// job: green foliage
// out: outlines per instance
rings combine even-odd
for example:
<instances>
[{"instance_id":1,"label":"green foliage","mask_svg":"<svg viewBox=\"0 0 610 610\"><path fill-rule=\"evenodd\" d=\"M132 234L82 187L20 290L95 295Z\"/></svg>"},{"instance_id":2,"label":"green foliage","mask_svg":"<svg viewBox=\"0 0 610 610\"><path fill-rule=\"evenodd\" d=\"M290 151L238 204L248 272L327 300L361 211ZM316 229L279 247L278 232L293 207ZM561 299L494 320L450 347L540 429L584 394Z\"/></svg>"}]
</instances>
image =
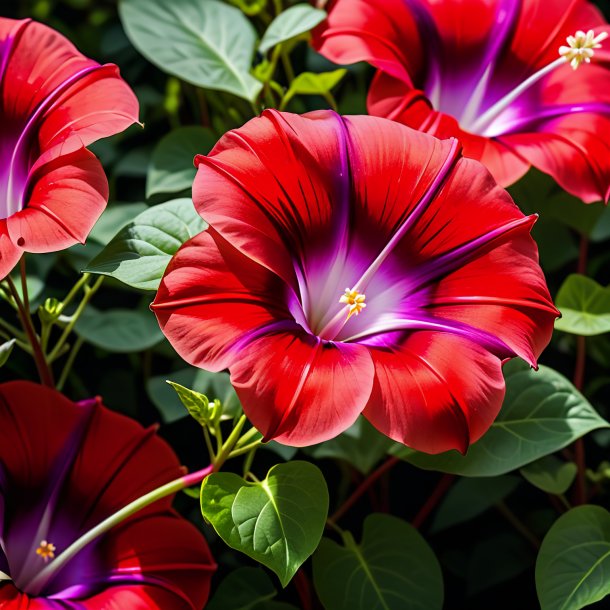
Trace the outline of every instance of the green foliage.
<instances>
[{"instance_id":1,"label":"green foliage","mask_svg":"<svg viewBox=\"0 0 610 610\"><path fill-rule=\"evenodd\" d=\"M319 95L326 98L332 90L343 78L347 74L347 69L338 69L331 72L319 73L304 72L298 75L290 85L282 100L281 108L285 108L295 95Z\"/></svg>"},{"instance_id":2,"label":"green foliage","mask_svg":"<svg viewBox=\"0 0 610 610\"><path fill-rule=\"evenodd\" d=\"M12 352L16 340L12 339L0 344L0 367L4 366L8 360Z\"/></svg>"},{"instance_id":3,"label":"green foliage","mask_svg":"<svg viewBox=\"0 0 610 610\"><path fill-rule=\"evenodd\" d=\"M207 128L196 126L186 126L177 128L164 136L158 143L153 152L150 166L147 173L146 192L147 199L156 194L180 193L191 189L196 173L196 169L192 163L196 154L206 154L211 150L217 139L213 132Z\"/></svg>"},{"instance_id":4,"label":"green foliage","mask_svg":"<svg viewBox=\"0 0 610 610\"><path fill-rule=\"evenodd\" d=\"M76 334L89 343L110 352L123 353L138 352L152 347L164 339L152 312L148 310L124 309L120 308L103 311L97 310L90 306L77 321L75 328Z\"/></svg>"},{"instance_id":5,"label":"green foliage","mask_svg":"<svg viewBox=\"0 0 610 610\"><path fill-rule=\"evenodd\" d=\"M454 450L438 455L430 455L419 453L407 448L396 448L392 450L394 454L421 468L453 473L468 476L494 476L507 473L533 461L563 448L578 438L596 429L610 427L608 423L600 417L582 394L564 377L552 369L542 366L537 373L520 361L515 360L505 365L506 395L501 411L489 430L482 438L471 446L464 457Z\"/></svg>"},{"instance_id":6,"label":"green foliage","mask_svg":"<svg viewBox=\"0 0 610 610\"><path fill-rule=\"evenodd\" d=\"M202 231L207 226L195 210L191 199L176 199L150 208L140 214L130 223L118 232L103 250L87 265L86 272L111 276L132 287L143 290L156 290L171 258L185 241Z\"/></svg>"},{"instance_id":7,"label":"green foliage","mask_svg":"<svg viewBox=\"0 0 610 610\"><path fill-rule=\"evenodd\" d=\"M210 420L212 413L209 400L205 395L185 387L177 383L168 380L167 382L176 392L180 400L190 415L201 425L206 425Z\"/></svg>"},{"instance_id":8,"label":"green foliage","mask_svg":"<svg viewBox=\"0 0 610 610\"><path fill-rule=\"evenodd\" d=\"M300 566L315 550L322 535L328 510L328 492L323 475L317 467L307 462L295 461L274 466L263 481L251 483L232 473L215 473L206 478L201 489L201 505L202 513L226 544L246 554L274 571L278 576L282 585L286 586Z\"/></svg>"},{"instance_id":9,"label":"green foliage","mask_svg":"<svg viewBox=\"0 0 610 610\"><path fill-rule=\"evenodd\" d=\"M268 27L259 45L259 51L264 54L277 45L308 32L324 20L326 16L326 12L312 7L311 5L302 3L292 6L278 15Z\"/></svg>"},{"instance_id":10,"label":"green foliage","mask_svg":"<svg viewBox=\"0 0 610 610\"><path fill-rule=\"evenodd\" d=\"M550 454L523 467L520 471L524 478L532 484L545 492L558 495L564 494L570 488L577 474L577 467L575 463L571 462L565 462Z\"/></svg>"},{"instance_id":11,"label":"green foliage","mask_svg":"<svg viewBox=\"0 0 610 610\"><path fill-rule=\"evenodd\" d=\"M610 332L610 286L604 288L591 278L578 274L573 274L568 276L562 285L557 295L556 304L563 316L555 322L555 327L559 330L583 336L591 336Z\"/></svg>"},{"instance_id":12,"label":"green foliage","mask_svg":"<svg viewBox=\"0 0 610 610\"><path fill-rule=\"evenodd\" d=\"M437 511L431 526L431 532L438 532L449 527L465 522L481 514L498 502L502 501L516 489L520 481L518 477L508 475L491 478L484 477L478 478L461 478L451 487Z\"/></svg>"},{"instance_id":13,"label":"green foliage","mask_svg":"<svg viewBox=\"0 0 610 610\"><path fill-rule=\"evenodd\" d=\"M133 45L151 62L162 70L197 86L228 92L253 102L263 86L249 73L255 48L256 30L240 10L217 0L154 0L120 0L119 11L124 28Z\"/></svg>"},{"instance_id":14,"label":"green foliage","mask_svg":"<svg viewBox=\"0 0 610 610\"><path fill-rule=\"evenodd\" d=\"M610 593L610 512L598 506L588 505L575 508L561 516L551 528L543 541L536 565L536 586L542 610L577 610L601 600Z\"/></svg>"},{"instance_id":15,"label":"green foliage","mask_svg":"<svg viewBox=\"0 0 610 610\"><path fill-rule=\"evenodd\" d=\"M358 545L349 532L343 532L343 546L327 538L323 539L314 556L314 582L316 590L326 610L441 610L443 603L443 581L440 566L434 554L422 536L409 524L393 516L373 513L364 520L362 542Z\"/></svg>"},{"instance_id":16,"label":"green foliage","mask_svg":"<svg viewBox=\"0 0 610 610\"><path fill-rule=\"evenodd\" d=\"M360 417L350 428L333 439L306 449L307 453L316 459L329 458L343 459L352 465L363 474L368 474L377 463L383 458L394 443L375 429L364 417Z\"/></svg>"},{"instance_id":17,"label":"green foliage","mask_svg":"<svg viewBox=\"0 0 610 610\"><path fill-rule=\"evenodd\" d=\"M272 582L262 569L258 568L244 567L233 571L221 582L212 598L206 606L206 610L254 610L259 607L260 603L273 599L277 592Z\"/></svg>"}]
</instances>

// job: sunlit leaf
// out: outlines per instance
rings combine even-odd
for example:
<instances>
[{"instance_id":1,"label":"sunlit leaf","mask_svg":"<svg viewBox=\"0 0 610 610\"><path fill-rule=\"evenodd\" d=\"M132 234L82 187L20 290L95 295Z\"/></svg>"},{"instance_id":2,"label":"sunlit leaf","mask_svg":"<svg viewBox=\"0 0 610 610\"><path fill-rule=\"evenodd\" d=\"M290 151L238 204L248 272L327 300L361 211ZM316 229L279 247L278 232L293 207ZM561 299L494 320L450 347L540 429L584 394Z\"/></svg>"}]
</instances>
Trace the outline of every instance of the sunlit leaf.
<instances>
[{"instance_id":1,"label":"sunlit leaf","mask_svg":"<svg viewBox=\"0 0 610 610\"><path fill-rule=\"evenodd\" d=\"M260 43L259 47L260 53L265 53L278 44L289 40L304 33L308 32L324 20L326 16L326 12L303 3L290 7L278 15L272 22L267 29Z\"/></svg>"},{"instance_id":2,"label":"sunlit leaf","mask_svg":"<svg viewBox=\"0 0 610 610\"><path fill-rule=\"evenodd\" d=\"M573 274L568 276L562 285L556 297L556 304L563 316L555 321L555 327L559 330L585 336L591 336L610 332L610 286L604 288L591 278L578 274Z\"/></svg>"}]
</instances>

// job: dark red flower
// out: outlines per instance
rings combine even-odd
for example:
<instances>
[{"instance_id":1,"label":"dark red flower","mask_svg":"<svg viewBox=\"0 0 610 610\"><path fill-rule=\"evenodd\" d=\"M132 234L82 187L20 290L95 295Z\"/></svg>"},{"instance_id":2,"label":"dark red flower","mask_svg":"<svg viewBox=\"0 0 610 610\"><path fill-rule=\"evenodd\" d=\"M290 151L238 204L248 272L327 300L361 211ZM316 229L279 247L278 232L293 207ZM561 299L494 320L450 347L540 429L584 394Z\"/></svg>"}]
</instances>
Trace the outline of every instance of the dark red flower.
<instances>
[{"instance_id":1,"label":"dark red flower","mask_svg":"<svg viewBox=\"0 0 610 610\"><path fill-rule=\"evenodd\" d=\"M329 439L349 427L361 412L382 432L417 449L433 453L455 448L463 451L486 431L499 410L505 392L500 362L518 354L532 365L549 340L557 312L551 303L530 232L535 217L525 217L479 162L462 158L457 140L442 141L386 120L372 117L341 117L330 110L298 115L269 111L222 137L209 156L197 156L198 171L193 190L195 206L211 227L185 244L171 261L152 306L163 330L180 355L190 363L216 372L228 368L247 415L266 438L302 446Z\"/></svg>"},{"instance_id":2,"label":"dark red flower","mask_svg":"<svg viewBox=\"0 0 610 610\"><path fill-rule=\"evenodd\" d=\"M610 198L610 71L607 52L597 52L594 62L573 70L567 62L556 61L567 37L581 30L593 30L598 36L610 30L598 9L585 0L419 0L336 0L331 3L327 22L316 31L315 45L324 56L338 63L366 61L379 69L369 89L368 108L371 114L386 117L442 138L457 136L464 146L464 155L482 161L503 187L516 182L531 165L551 175L563 188L587 202ZM572 59L568 50L563 51L566 60ZM573 45L581 45L580 35Z\"/></svg>"},{"instance_id":3,"label":"dark red flower","mask_svg":"<svg viewBox=\"0 0 610 610\"><path fill-rule=\"evenodd\" d=\"M13 382L0 385L0 609L5 610L107 610L111 608L135 610L201 610L208 596L211 576L216 567L205 541L197 529L171 509L172 498L161 499L122 523L79 552L39 590L31 591L34 578L72 543L93 527L138 497L184 474L171 448L155 434L155 429L144 430L139 424L107 409L95 400L75 404L53 390L28 382Z\"/></svg>"},{"instance_id":4,"label":"dark red flower","mask_svg":"<svg viewBox=\"0 0 610 610\"><path fill-rule=\"evenodd\" d=\"M115 64L100 65L79 53L72 44L57 32L39 23L0 18L0 280L8 274L24 252L47 252L59 250L83 241L107 204L108 184L99 160L85 147L97 140L119 132L138 120L138 103L132 91L121 78Z\"/></svg>"}]
</instances>

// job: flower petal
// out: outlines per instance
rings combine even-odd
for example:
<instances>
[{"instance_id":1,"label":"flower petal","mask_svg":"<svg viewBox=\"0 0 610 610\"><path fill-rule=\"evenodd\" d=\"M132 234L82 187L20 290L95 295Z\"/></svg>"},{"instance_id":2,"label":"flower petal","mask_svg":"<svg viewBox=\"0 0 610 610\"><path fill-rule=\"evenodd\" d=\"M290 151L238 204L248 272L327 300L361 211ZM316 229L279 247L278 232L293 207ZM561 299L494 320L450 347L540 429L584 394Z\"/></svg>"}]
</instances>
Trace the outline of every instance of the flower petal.
<instances>
[{"instance_id":1,"label":"flower petal","mask_svg":"<svg viewBox=\"0 0 610 610\"><path fill-rule=\"evenodd\" d=\"M269 332L244 344L238 360L230 367L231 379L249 419L268 441L272 439L293 446L306 446L328 440L347 429L356 419L368 401L373 381L374 369L367 347L355 344L325 342L307 333L295 323L291 329L285 331Z\"/></svg>"},{"instance_id":2,"label":"flower petal","mask_svg":"<svg viewBox=\"0 0 610 610\"><path fill-rule=\"evenodd\" d=\"M417 332L409 335L397 345L391 338L386 346L370 349L375 366L375 381L369 402L363 413L372 424L384 434L417 450L434 454L453 449L465 453L470 443L475 442L489 427L500 409L505 392L500 360L476 344L447 333Z\"/></svg>"},{"instance_id":3,"label":"flower petal","mask_svg":"<svg viewBox=\"0 0 610 610\"><path fill-rule=\"evenodd\" d=\"M288 293L288 289L279 278L265 268L249 259L230 245L211 228L185 243L171 261L166 271L152 306L161 328L179 354L189 363L209 370L220 371L229 366L235 357L231 352L233 345L261 328L291 317L282 297Z\"/></svg>"}]
</instances>

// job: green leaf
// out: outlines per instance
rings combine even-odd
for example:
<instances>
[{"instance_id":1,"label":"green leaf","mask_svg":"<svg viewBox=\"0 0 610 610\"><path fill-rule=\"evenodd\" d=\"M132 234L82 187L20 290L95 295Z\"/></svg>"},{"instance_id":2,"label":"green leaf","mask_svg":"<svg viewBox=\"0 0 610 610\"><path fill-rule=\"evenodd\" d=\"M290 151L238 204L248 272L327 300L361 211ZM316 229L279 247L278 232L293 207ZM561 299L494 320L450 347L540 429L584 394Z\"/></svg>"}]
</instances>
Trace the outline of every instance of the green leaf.
<instances>
[{"instance_id":1,"label":"green leaf","mask_svg":"<svg viewBox=\"0 0 610 610\"><path fill-rule=\"evenodd\" d=\"M520 483L520 478L513 476L502 476L498 477L462 478L453 485L447 493L435 516L430 530L435 533L447 528L467 521L481 514L512 493Z\"/></svg>"},{"instance_id":2,"label":"green leaf","mask_svg":"<svg viewBox=\"0 0 610 610\"><path fill-rule=\"evenodd\" d=\"M149 198L153 195L163 193L179 193L191 188L196 174L196 169L193 164L195 155L208 153L218 139L210 129L198 126L187 126L177 128L166 135L160 140L153 152L150 166L148 170L146 185L146 197Z\"/></svg>"},{"instance_id":3,"label":"green leaf","mask_svg":"<svg viewBox=\"0 0 610 610\"><path fill-rule=\"evenodd\" d=\"M261 568L243 567L229 573L225 579L221 582L212 598L206 606L206 610L253 610L262 602L272 599L277 592L272 582L265 572Z\"/></svg>"},{"instance_id":4,"label":"green leaf","mask_svg":"<svg viewBox=\"0 0 610 610\"><path fill-rule=\"evenodd\" d=\"M353 425L344 432L333 439L306 449L306 453L316 459L329 458L335 458L342 459L348 462L366 476L386 453L394 443L375 429L364 417L360 417Z\"/></svg>"},{"instance_id":5,"label":"green leaf","mask_svg":"<svg viewBox=\"0 0 610 610\"><path fill-rule=\"evenodd\" d=\"M176 392L180 400L188 412L196 421L202 425L206 425L210 419L210 404L208 398L203 394L192 390L177 383L168 380L167 382Z\"/></svg>"},{"instance_id":6,"label":"green leaf","mask_svg":"<svg viewBox=\"0 0 610 610\"><path fill-rule=\"evenodd\" d=\"M267 0L227 0L232 4L237 7L243 12L250 17L255 16L265 9L267 4Z\"/></svg>"},{"instance_id":7,"label":"green leaf","mask_svg":"<svg viewBox=\"0 0 610 610\"><path fill-rule=\"evenodd\" d=\"M261 483L250 483L233 473L214 473L205 479L201 492L201 506L203 515L212 525L221 538L231 547L242 552L271 569L277 574L283 586L286 586L300 566L315 550L323 533L328 510L328 492L324 478L319 469L309 462L295 461L274 466Z\"/></svg>"},{"instance_id":8,"label":"green leaf","mask_svg":"<svg viewBox=\"0 0 610 610\"><path fill-rule=\"evenodd\" d=\"M338 69L331 72L320 73L304 72L300 74L294 79L282 100L281 109L285 108L295 95L318 95L325 96L340 82L347 72L347 69Z\"/></svg>"},{"instance_id":9,"label":"green leaf","mask_svg":"<svg viewBox=\"0 0 610 610\"><path fill-rule=\"evenodd\" d=\"M257 35L253 26L240 10L217 0L126 0L119 2L119 13L127 35L135 47L152 63L164 71L197 86L231 93L250 101L255 101L263 85L249 73L253 57Z\"/></svg>"},{"instance_id":10,"label":"green leaf","mask_svg":"<svg viewBox=\"0 0 610 610\"><path fill-rule=\"evenodd\" d=\"M13 349L16 339L10 339L10 340L0 344L0 367L2 367L8 360Z\"/></svg>"},{"instance_id":11,"label":"green leaf","mask_svg":"<svg viewBox=\"0 0 610 610\"><path fill-rule=\"evenodd\" d=\"M600 417L583 395L562 375L550 368L541 365L537 373L520 360L513 360L504 367L506 383L506 396L500 413L486 434L469 448L465 457L453 450L436 456L416 452L408 448L396 446L392 453L421 468L477 477L495 476L509 472L563 448L593 430L610 427L609 423Z\"/></svg>"},{"instance_id":12,"label":"green leaf","mask_svg":"<svg viewBox=\"0 0 610 610\"><path fill-rule=\"evenodd\" d=\"M408 523L390 515L372 514L364 520L362 541L358 546L349 532L343 532L344 547L327 538L323 539L313 559L314 586L326 610L441 610L443 603L443 582L440 566L433 552L418 531Z\"/></svg>"},{"instance_id":13,"label":"green leaf","mask_svg":"<svg viewBox=\"0 0 610 610\"><path fill-rule=\"evenodd\" d=\"M171 258L184 242L205 229L207 225L197 213L190 199L177 199L150 208L140 214L130 223L118 232L110 242L88 265L85 270L91 273L111 276L132 287L144 290L156 290Z\"/></svg>"},{"instance_id":14,"label":"green leaf","mask_svg":"<svg viewBox=\"0 0 610 610\"><path fill-rule=\"evenodd\" d=\"M559 330L583 336L591 336L610 332L610 286L604 288L592 279L583 275L573 274L568 276L557 293L556 304L563 316L555 322L555 327Z\"/></svg>"},{"instance_id":15,"label":"green leaf","mask_svg":"<svg viewBox=\"0 0 610 610\"><path fill-rule=\"evenodd\" d=\"M326 17L326 12L322 10L314 8L307 4L297 4L280 13L272 22L267 29L259 45L259 51L264 54L278 44L285 42L309 31L323 21Z\"/></svg>"},{"instance_id":16,"label":"green leaf","mask_svg":"<svg viewBox=\"0 0 610 610\"><path fill-rule=\"evenodd\" d=\"M575 463L571 462L565 462L554 456L550 455L542 458L523 467L520 471L524 478L533 485L548 493L559 495L564 494L572 484L577 474L577 467Z\"/></svg>"},{"instance_id":17,"label":"green leaf","mask_svg":"<svg viewBox=\"0 0 610 610\"><path fill-rule=\"evenodd\" d=\"M93 228L89 235L88 240L92 240L104 246L117 234L117 232L139 215L150 208L144 203L115 203L108 206Z\"/></svg>"},{"instance_id":18,"label":"green leaf","mask_svg":"<svg viewBox=\"0 0 610 610\"><path fill-rule=\"evenodd\" d=\"M95 346L110 352L129 353L141 351L152 347L163 340L163 335L153 314L149 310L119 309L112 309L104 311L97 310L89 305L75 324L75 332L86 341Z\"/></svg>"},{"instance_id":19,"label":"green leaf","mask_svg":"<svg viewBox=\"0 0 610 610\"><path fill-rule=\"evenodd\" d=\"M233 388L228 374L223 372L219 373L213 373L191 367L163 375L153 377L148 380L146 386L147 392L151 400L158 410L164 423L170 423L185 418L188 414L178 396L171 386L166 383L167 379L205 395L211 400L219 399L223 406L221 420L233 419L241 409L241 405Z\"/></svg>"},{"instance_id":20,"label":"green leaf","mask_svg":"<svg viewBox=\"0 0 610 610\"><path fill-rule=\"evenodd\" d=\"M542 610L577 610L601 600L610 593L610 513L599 506L587 505L572 509L560 517L551 528L544 539L536 562L536 586Z\"/></svg>"}]
</instances>

